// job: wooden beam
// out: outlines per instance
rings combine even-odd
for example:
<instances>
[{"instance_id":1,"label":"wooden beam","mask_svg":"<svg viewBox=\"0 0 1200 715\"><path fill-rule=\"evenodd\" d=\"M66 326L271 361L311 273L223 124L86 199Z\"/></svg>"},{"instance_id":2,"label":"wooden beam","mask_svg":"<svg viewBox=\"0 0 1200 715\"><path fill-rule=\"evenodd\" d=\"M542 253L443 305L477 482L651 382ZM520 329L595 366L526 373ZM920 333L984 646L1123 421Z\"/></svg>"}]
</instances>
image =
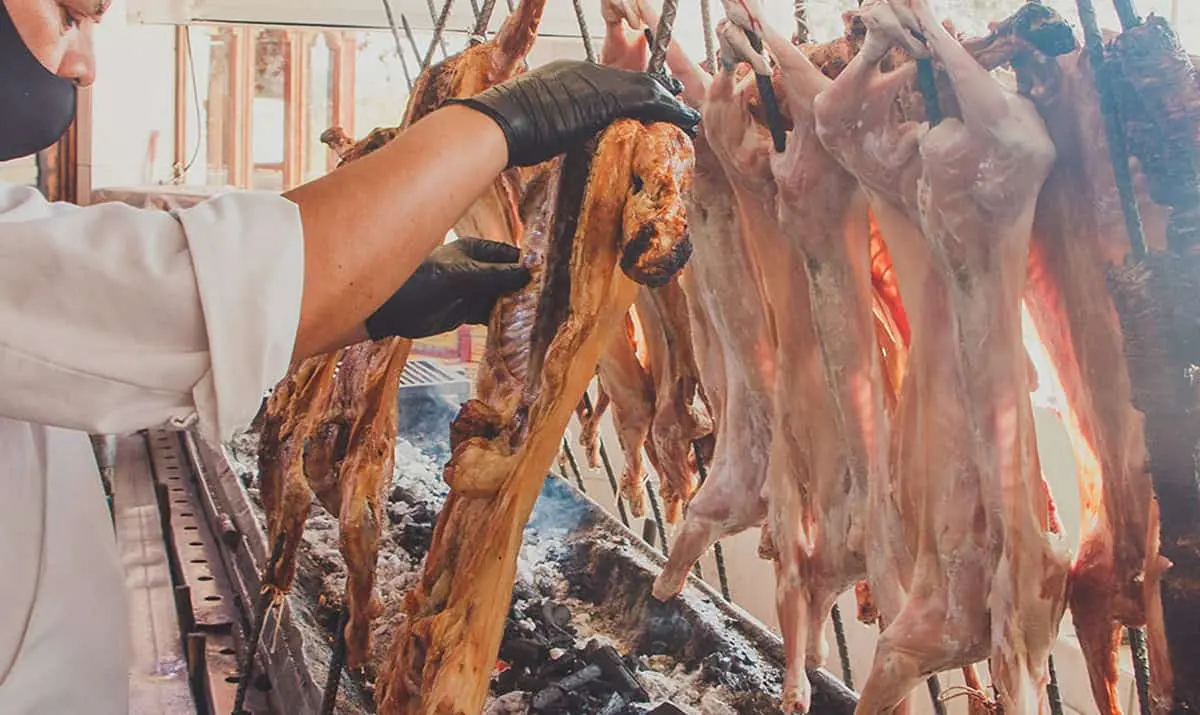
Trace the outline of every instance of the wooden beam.
<instances>
[{"instance_id":1,"label":"wooden beam","mask_svg":"<svg viewBox=\"0 0 1200 715\"><path fill-rule=\"evenodd\" d=\"M252 168L253 96L254 90L255 32L253 28L239 27L232 30L234 39L231 48L229 94L232 105L225 122L227 153L229 160L227 181L234 186L249 188L251 184Z\"/></svg>"},{"instance_id":2,"label":"wooden beam","mask_svg":"<svg viewBox=\"0 0 1200 715\"><path fill-rule=\"evenodd\" d=\"M285 32L284 103L284 154L282 186L285 191L302 183L304 176L304 160L307 153L309 130L307 112L309 101L310 68L309 55L314 37L312 33L301 29Z\"/></svg>"},{"instance_id":3,"label":"wooden beam","mask_svg":"<svg viewBox=\"0 0 1200 715\"><path fill-rule=\"evenodd\" d=\"M327 34L327 40L333 49L333 98L332 125L342 127L350 137L355 134L355 115L354 111L355 95L357 48L357 33L350 31ZM331 151L327 153L327 170L331 171L336 168L339 160L335 153Z\"/></svg>"}]
</instances>

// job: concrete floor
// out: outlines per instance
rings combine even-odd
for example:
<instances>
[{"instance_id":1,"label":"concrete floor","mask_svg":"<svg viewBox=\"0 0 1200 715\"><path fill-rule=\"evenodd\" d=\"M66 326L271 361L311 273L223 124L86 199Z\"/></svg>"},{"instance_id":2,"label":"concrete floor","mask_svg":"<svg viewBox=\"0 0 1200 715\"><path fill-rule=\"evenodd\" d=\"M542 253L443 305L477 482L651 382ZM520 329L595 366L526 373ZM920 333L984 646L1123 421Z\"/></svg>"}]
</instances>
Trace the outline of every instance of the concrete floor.
<instances>
[{"instance_id":1,"label":"concrete floor","mask_svg":"<svg viewBox=\"0 0 1200 715\"><path fill-rule=\"evenodd\" d=\"M770 564L757 558L759 531L755 529L722 541L732 599L741 607L773 630L779 632L774 603L774 574ZM1078 539L1080 511L1074 461L1064 429L1056 416L1046 410L1036 410L1035 416L1042 466L1055 496L1064 526L1073 546ZM1065 712L1074 715L1092 715L1099 712L1092 701L1083 657L1074 638L1069 613L1064 619L1054 656ZM844 595L839 604L845 622L853 685L860 687L868 674L877 636L876 627L866 626L855 620L856 609L853 591ZM578 424L573 421L568 439L575 452L589 496L616 514L616 507L611 488L603 469L590 470L577 445ZM1130 656L1124 647L1121 656L1121 681L1122 703L1126 713L1137 713ZM615 472L619 476L624 463L610 419L605 417L602 436ZM715 562L711 551L700 561L705 580L719 588ZM933 713L931 699L921 690L913 700L917 714ZM843 674L833 645L835 641L831 625L827 637L831 646L831 661L826 667L837 676ZM947 701L947 711L954 715L967 714L967 698L959 697ZM962 682L959 674L942 674L943 691ZM633 524L634 530L641 534L641 524ZM987 683L985 667L980 675Z\"/></svg>"}]
</instances>

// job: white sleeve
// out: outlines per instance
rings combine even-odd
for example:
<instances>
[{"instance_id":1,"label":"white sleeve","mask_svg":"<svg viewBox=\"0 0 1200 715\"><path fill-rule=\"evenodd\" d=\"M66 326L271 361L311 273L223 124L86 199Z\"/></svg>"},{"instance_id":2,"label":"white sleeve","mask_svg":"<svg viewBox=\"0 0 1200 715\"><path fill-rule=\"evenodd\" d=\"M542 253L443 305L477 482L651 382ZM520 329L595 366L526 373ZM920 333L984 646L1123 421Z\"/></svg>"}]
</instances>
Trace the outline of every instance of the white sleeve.
<instances>
[{"instance_id":1,"label":"white sleeve","mask_svg":"<svg viewBox=\"0 0 1200 715\"><path fill-rule=\"evenodd\" d=\"M113 203L86 207L48 203L33 189L0 185L0 416L95 433L121 433L162 425L184 426L196 422L206 440L224 439L253 419L264 393L286 374L298 326L303 279L303 234L297 205L274 193L231 193L174 214Z\"/></svg>"}]
</instances>

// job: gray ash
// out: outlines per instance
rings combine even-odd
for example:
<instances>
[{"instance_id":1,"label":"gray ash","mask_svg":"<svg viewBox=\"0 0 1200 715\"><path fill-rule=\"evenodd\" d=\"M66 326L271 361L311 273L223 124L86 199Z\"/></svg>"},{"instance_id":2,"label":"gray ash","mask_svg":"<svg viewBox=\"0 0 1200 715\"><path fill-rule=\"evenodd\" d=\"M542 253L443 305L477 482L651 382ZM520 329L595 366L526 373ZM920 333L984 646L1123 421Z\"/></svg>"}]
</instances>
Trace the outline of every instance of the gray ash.
<instances>
[{"instance_id":1,"label":"gray ash","mask_svg":"<svg viewBox=\"0 0 1200 715\"><path fill-rule=\"evenodd\" d=\"M525 532L511 608L485 715L672 715L776 715L782 657L730 629L727 613L694 593L661 605L649 595L656 568L621 533L602 523L606 517L562 479L548 477ZM404 596L419 578L422 562L429 550L436 518L449 491L442 478L453 409L424 410L419 430L410 424L396 444L395 475L387 507L389 527L381 544L376 586L384 611L374 622L372 651L366 669L343 679L337 713L374 713L373 682L390 646L395 619L401 614ZM305 657L314 682L324 683L333 639L343 606L346 572L339 549L337 519L315 504L305 529L289 606L306 639ZM261 510L256 490L257 437L244 434L226 447L233 469L249 486L253 504Z\"/></svg>"}]
</instances>

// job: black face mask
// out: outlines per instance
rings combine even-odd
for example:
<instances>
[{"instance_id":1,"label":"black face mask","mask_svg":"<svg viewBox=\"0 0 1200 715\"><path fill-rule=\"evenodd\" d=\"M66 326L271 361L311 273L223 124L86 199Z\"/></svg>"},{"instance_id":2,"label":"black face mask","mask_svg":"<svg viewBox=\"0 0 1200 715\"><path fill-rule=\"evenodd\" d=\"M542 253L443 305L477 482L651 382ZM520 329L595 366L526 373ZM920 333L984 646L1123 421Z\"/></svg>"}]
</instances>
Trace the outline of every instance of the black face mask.
<instances>
[{"instance_id":1,"label":"black face mask","mask_svg":"<svg viewBox=\"0 0 1200 715\"><path fill-rule=\"evenodd\" d=\"M76 106L76 89L75 84L48 71L28 49L18 33L2 0L0 0L0 99L0 162L33 154L52 145L66 132L75 116Z\"/></svg>"}]
</instances>

